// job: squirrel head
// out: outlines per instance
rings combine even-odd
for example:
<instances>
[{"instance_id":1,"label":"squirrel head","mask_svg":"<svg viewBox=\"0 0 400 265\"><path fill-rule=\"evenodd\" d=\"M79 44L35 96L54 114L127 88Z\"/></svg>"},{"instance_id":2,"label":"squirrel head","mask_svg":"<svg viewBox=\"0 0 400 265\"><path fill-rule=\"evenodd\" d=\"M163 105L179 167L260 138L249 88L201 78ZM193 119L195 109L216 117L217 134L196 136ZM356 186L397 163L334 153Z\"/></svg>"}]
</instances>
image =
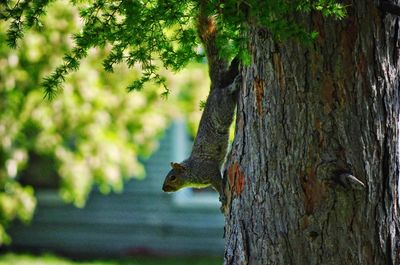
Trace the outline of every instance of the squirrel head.
<instances>
[{"instance_id":1,"label":"squirrel head","mask_svg":"<svg viewBox=\"0 0 400 265\"><path fill-rule=\"evenodd\" d=\"M181 164L171 162L171 166L172 168L169 172L166 177L162 188L164 192L173 192L178 190L182 188L187 184L185 179L187 171L185 166Z\"/></svg>"}]
</instances>

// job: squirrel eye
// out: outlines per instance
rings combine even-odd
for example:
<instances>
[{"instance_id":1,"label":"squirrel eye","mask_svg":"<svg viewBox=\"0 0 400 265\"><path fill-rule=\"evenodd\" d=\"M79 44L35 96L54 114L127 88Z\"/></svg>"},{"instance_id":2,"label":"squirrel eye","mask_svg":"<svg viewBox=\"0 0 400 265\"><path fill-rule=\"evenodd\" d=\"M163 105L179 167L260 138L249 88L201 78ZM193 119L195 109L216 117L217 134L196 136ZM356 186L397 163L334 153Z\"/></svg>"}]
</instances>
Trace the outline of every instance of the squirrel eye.
<instances>
[{"instance_id":1,"label":"squirrel eye","mask_svg":"<svg viewBox=\"0 0 400 265\"><path fill-rule=\"evenodd\" d=\"M177 180L176 179L176 176L174 175L172 176L170 176L170 180L173 181Z\"/></svg>"}]
</instances>

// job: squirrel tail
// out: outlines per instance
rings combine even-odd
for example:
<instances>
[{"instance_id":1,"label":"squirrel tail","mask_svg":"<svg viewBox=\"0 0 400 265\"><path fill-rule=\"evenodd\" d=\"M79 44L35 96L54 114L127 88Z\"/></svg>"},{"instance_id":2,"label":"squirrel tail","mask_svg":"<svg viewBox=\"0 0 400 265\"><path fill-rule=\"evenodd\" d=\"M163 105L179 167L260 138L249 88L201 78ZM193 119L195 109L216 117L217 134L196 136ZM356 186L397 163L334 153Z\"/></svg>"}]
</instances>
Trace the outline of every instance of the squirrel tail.
<instances>
[{"instance_id":1,"label":"squirrel tail","mask_svg":"<svg viewBox=\"0 0 400 265\"><path fill-rule=\"evenodd\" d=\"M208 6L209 1L205 0L200 0L198 20L197 28L199 37L205 49L209 67L209 73L212 84L220 85L221 77L228 67L228 62L225 60L220 58L219 49L217 45L217 37L218 33L217 22L217 15L212 15Z\"/></svg>"}]
</instances>

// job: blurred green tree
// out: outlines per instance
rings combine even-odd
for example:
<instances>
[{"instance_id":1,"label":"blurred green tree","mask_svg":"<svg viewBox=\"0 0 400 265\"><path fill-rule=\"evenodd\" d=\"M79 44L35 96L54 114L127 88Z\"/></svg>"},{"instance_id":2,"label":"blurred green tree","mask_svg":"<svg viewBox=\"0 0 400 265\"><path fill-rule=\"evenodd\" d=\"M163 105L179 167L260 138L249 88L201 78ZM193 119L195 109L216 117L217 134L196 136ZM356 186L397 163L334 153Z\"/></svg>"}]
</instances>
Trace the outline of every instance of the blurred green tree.
<instances>
[{"instance_id":1,"label":"blurred green tree","mask_svg":"<svg viewBox=\"0 0 400 265\"><path fill-rule=\"evenodd\" d=\"M45 100L40 85L41 79L60 63L63 55L71 48L72 44L69 34L78 30L81 26L77 9L61 1L49 6L49 15L42 20L43 25L40 30L30 30L21 42L19 50L13 50L7 45L5 32L8 25L0 23L0 243L6 243L10 240L5 231L8 224L16 218L26 222L31 219L36 204L33 188L60 188L60 194L65 201L71 202L82 207L94 183L104 193L122 190L124 180L131 177L142 177L144 173L143 167L138 158L148 156L156 147L158 137L166 127L171 119L184 113L199 120L200 114L198 102L205 97L206 89L200 89L208 86L206 67L192 66L176 76L166 71L162 72L167 78L168 85L175 88L169 97L168 102L159 96L164 90L159 84L149 84L142 93L127 93L126 87L139 76L138 70L130 69L123 65L116 66L114 70L118 75L96 70L109 51L109 47L89 50L88 56L81 64L80 71L71 75L65 80L63 92L51 101ZM192 121L192 132L197 123Z\"/></svg>"}]
</instances>

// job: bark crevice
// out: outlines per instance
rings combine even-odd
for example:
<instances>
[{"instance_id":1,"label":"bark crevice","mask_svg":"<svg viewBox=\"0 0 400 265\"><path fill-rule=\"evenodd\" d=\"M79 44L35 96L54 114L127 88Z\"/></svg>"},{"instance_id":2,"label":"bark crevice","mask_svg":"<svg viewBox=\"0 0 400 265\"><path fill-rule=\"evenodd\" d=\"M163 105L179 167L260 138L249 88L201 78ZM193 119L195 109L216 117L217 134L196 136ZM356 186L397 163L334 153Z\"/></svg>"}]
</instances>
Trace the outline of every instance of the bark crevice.
<instances>
[{"instance_id":1,"label":"bark crevice","mask_svg":"<svg viewBox=\"0 0 400 265\"><path fill-rule=\"evenodd\" d=\"M304 19L305 23L313 24L321 33L311 48L292 41L277 44L266 30L253 25L249 34L253 60L250 66L243 69L243 88L239 97L235 138L229 163L238 162L247 184L239 195L232 194L231 206L226 216L227 241L226 245L225 264L240 264L263 265L275 264L312 265L378 265L399 265L399 168L400 162L399 151L399 58L393 58L398 51L399 20L389 16L382 19L373 1L350 1L349 14L343 21L336 21L316 14ZM338 179L342 172L354 177L353 185L342 185ZM361 181L366 188L357 187L357 180Z\"/></svg>"}]
</instances>

